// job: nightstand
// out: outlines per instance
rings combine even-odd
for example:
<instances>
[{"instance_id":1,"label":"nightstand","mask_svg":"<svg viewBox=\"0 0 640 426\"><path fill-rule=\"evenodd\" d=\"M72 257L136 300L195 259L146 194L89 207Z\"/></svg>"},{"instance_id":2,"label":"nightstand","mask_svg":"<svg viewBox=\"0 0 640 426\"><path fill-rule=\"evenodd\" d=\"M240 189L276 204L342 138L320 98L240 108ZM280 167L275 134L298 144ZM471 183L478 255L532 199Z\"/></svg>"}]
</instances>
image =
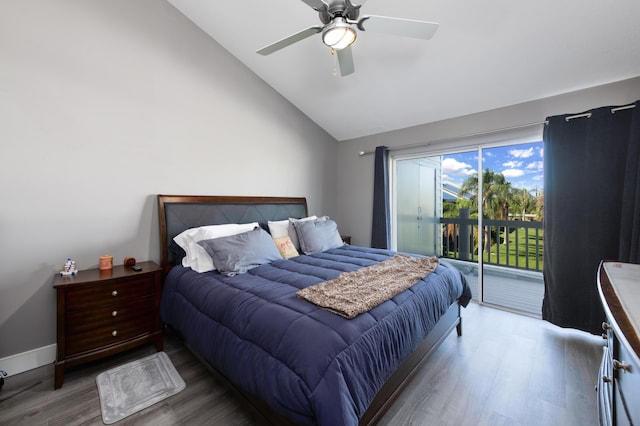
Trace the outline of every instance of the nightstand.
<instances>
[{"instance_id":1,"label":"nightstand","mask_svg":"<svg viewBox=\"0 0 640 426\"><path fill-rule=\"evenodd\" d=\"M93 269L81 271L75 276L55 276L53 286L57 292L57 360L55 364L55 390L63 385L65 369L121 352L146 343L153 342L159 352L163 347L163 338L159 312L161 293L161 274L162 268L153 262L137 263L143 270L137 273L129 267L115 266L110 270Z\"/></svg>"}]
</instances>

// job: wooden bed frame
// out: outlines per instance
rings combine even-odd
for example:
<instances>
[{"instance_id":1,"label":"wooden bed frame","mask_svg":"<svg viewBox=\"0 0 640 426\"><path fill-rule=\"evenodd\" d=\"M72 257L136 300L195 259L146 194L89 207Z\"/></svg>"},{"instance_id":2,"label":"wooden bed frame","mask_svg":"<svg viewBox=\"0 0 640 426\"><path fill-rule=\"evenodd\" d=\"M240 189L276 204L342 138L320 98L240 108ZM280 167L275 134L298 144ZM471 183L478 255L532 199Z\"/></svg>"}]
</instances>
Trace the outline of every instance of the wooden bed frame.
<instances>
[{"instance_id":1,"label":"wooden bed frame","mask_svg":"<svg viewBox=\"0 0 640 426\"><path fill-rule=\"evenodd\" d=\"M306 198L280 197L192 196L185 195L158 195L158 203L162 264L164 275L177 263L170 249L173 238L181 232L192 227L216 224L258 222L265 225L268 220L282 220L291 217L302 217L308 215ZM398 368L381 388L360 420L358 425L373 425L378 422L409 383L419 368L436 350L455 328L459 337L462 335L462 323L459 303L453 303L418 347ZM252 412L264 418L266 424L280 425L293 424L289 420L269 408L259 397L243 392L217 371L197 353L192 350L196 356L210 371L239 397Z\"/></svg>"}]
</instances>

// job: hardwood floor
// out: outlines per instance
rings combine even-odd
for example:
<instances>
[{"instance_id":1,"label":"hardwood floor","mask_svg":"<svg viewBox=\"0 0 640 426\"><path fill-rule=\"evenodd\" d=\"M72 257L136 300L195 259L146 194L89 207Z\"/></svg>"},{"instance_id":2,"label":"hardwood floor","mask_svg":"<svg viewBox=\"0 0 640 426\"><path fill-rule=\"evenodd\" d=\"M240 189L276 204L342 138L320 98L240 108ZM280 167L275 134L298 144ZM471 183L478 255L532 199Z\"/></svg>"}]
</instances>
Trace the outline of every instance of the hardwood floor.
<instances>
[{"instance_id":1,"label":"hardwood floor","mask_svg":"<svg viewBox=\"0 0 640 426\"><path fill-rule=\"evenodd\" d=\"M561 329L541 320L471 303L463 312L463 336L459 338L452 334L416 377L380 423L382 425L503 425L597 425L597 419L595 386L598 368L604 342L600 337L572 330Z\"/></svg>"},{"instance_id":2,"label":"hardwood floor","mask_svg":"<svg viewBox=\"0 0 640 426\"><path fill-rule=\"evenodd\" d=\"M463 312L463 335L460 339L453 333L421 370L379 424L384 425L597 425L595 385L598 367L604 341L599 337L576 331L560 329L540 320L471 303ZM95 378L102 371L155 352L153 346L148 346L67 372L63 388L53 391L53 366L48 366L7 378L0 396L0 425L102 425L101 415ZM157 426L183 424L250 425L259 423L259 418L247 409L216 380L174 336L167 335L165 350L187 384L187 388L179 394L121 421L118 425L152 425Z\"/></svg>"}]
</instances>

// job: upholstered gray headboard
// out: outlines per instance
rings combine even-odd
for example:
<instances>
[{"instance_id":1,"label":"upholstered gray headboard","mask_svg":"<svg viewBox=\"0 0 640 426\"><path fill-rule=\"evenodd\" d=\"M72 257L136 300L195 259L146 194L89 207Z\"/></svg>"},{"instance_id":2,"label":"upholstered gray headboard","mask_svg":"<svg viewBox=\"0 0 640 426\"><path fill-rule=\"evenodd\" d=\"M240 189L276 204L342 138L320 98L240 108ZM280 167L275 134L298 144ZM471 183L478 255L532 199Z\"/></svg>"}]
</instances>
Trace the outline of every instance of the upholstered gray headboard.
<instances>
[{"instance_id":1,"label":"upholstered gray headboard","mask_svg":"<svg viewBox=\"0 0 640 426\"><path fill-rule=\"evenodd\" d=\"M162 265L166 273L176 262L175 254L170 248L174 237L187 229L200 226L233 223L241 223L258 222L265 228L268 221L283 220L292 217L298 218L308 216L306 198L302 197L257 197L235 196L205 196L163 195L159 194L158 199L158 206L160 230Z\"/></svg>"}]
</instances>

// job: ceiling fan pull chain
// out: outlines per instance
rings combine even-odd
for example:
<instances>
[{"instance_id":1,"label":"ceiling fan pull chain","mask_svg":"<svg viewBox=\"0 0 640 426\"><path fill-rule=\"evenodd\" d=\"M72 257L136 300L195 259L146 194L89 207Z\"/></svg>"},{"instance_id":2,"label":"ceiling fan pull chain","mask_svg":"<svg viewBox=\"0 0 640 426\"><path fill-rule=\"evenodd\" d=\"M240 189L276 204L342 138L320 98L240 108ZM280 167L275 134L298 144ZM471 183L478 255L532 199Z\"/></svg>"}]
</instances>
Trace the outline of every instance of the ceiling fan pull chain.
<instances>
[{"instance_id":1,"label":"ceiling fan pull chain","mask_svg":"<svg viewBox=\"0 0 640 426\"><path fill-rule=\"evenodd\" d=\"M338 62L335 50L332 47L331 49L331 54L333 58L334 67L333 68L332 74L333 76L337 76L338 74L337 68L338 66Z\"/></svg>"}]
</instances>

